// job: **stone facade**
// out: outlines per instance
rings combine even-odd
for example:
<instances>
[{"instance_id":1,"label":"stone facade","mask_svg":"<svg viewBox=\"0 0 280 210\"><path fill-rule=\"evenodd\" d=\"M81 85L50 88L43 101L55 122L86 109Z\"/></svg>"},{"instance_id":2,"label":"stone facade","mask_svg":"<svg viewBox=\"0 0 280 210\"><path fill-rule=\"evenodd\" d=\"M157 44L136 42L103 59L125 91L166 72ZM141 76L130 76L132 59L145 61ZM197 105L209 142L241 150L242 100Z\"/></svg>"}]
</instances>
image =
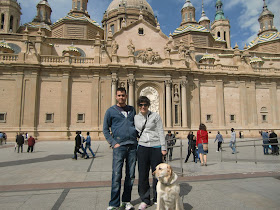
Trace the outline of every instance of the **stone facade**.
<instances>
[{"instance_id":1,"label":"stone facade","mask_svg":"<svg viewBox=\"0 0 280 210\"><path fill-rule=\"evenodd\" d=\"M215 20L211 25L203 10L202 17L198 23L195 19L195 10L190 1L186 1L182 9L182 21L174 33L167 36L162 32L150 6L146 1L127 0L120 6L113 0L105 12L101 28L87 13L87 0L79 1L73 0L71 11L63 18L54 23L50 23L51 7L46 0L41 0L37 6L38 14L33 21L18 27L17 31L10 32L5 29L0 30L0 73L0 130L6 132L12 140L18 131L27 132L39 139L73 139L77 130L90 131L94 139L105 139L102 132L103 118L106 110L115 103L115 91L117 87L126 87L128 94L128 104L135 105L139 95L147 95L152 101L151 110L158 112L162 118L165 130L177 131L179 137L185 137L190 130L197 130L200 123L205 123L212 136L219 130L227 137L231 127L243 132L246 137L259 135L257 131L265 129L279 130L280 124L280 34L273 25L274 15L268 10L265 0L263 11L259 19L261 28L256 39L242 50L237 46L231 49L229 20L223 17L221 0L217 1L218 6ZM8 17L12 14L16 17L21 15L17 0L5 0L4 6L1 0L0 7L12 13L3 13Z\"/></svg>"}]
</instances>

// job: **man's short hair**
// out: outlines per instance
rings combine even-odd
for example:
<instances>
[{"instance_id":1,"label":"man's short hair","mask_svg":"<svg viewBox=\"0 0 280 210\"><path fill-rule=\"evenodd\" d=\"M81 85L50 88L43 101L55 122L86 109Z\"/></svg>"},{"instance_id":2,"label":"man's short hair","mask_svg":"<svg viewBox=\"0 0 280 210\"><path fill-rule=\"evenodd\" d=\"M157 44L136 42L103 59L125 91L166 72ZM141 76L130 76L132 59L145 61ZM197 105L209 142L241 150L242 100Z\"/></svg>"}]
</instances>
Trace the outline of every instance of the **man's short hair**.
<instances>
[{"instance_id":1,"label":"man's short hair","mask_svg":"<svg viewBox=\"0 0 280 210\"><path fill-rule=\"evenodd\" d=\"M117 87L116 94L119 90L121 92L125 92L126 95L126 89L123 87L119 87L118 89Z\"/></svg>"},{"instance_id":2,"label":"man's short hair","mask_svg":"<svg viewBox=\"0 0 280 210\"><path fill-rule=\"evenodd\" d=\"M169 131L168 129L168 133L171 133L170 129Z\"/></svg>"}]
</instances>

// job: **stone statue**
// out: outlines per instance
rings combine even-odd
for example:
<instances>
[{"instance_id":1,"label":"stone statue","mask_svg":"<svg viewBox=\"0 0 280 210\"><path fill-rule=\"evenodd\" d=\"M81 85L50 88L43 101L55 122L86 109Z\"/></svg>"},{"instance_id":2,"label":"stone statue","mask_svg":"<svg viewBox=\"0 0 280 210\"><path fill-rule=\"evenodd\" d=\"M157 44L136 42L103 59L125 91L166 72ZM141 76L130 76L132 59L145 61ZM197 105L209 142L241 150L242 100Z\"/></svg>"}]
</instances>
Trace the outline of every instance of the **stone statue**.
<instances>
[{"instance_id":1,"label":"stone statue","mask_svg":"<svg viewBox=\"0 0 280 210\"><path fill-rule=\"evenodd\" d=\"M179 101L179 95L178 90L178 86L176 83L174 86L174 102L178 103Z\"/></svg>"},{"instance_id":2,"label":"stone statue","mask_svg":"<svg viewBox=\"0 0 280 210\"><path fill-rule=\"evenodd\" d=\"M164 48L165 56L167 58L171 57L170 56L171 49L168 45L168 42Z\"/></svg>"},{"instance_id":3,"label":"stone statue","mask_svg":"<svg viewBox=\"0 0 280 210\"><path fill-rule=\"evenodd\" d=\"M183 42L184 41L180 41L180 44L178 50L180 59L181 58L185 58L186 47L185 46Z\"/></svg>"},{"instance_id":4,"label":"stone statue","mask_svg":"<svg viewBox=\"0 0 280 210\"><path fill-rule=\"evenodd\" d=\"M130 44L127 46L128 50L128 55L133 56L135 51L135 46L133 44L131 39L129 40Z\"/></svg>"},{"instance_id":5,"label":"stone statue","mask_svg":"<svg viewBox=\"0 0 280 210\"><path fill-rule=\"evenodd\" d=\"M119 46L115 40L114 40L112 44L112 55L116 55L118 50Z\"/></svg>"}]
</instances>

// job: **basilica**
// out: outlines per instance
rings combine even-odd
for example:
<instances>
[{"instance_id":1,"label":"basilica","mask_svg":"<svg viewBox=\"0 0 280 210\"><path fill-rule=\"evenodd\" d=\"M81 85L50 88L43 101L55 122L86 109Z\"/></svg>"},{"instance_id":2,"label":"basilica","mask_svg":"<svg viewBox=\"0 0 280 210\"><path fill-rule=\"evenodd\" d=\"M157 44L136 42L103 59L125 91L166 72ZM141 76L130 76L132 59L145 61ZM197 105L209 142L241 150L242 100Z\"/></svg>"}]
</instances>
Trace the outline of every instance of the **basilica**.
<instances>
[{"instance_id":1,"label":"basilica","mask_svg":"<svg viewBox=\"0 0 280 210\"><path fill-rule=\"evenodd\" d=\"M216 12L214 20L210 20L205 12L203 3L200 17L196 17L196 9L190 0L186 0L180 11L173 11L181 14L182 21L174 24L178 28L169 35L164 34L152 8L146 0L112 0L104 14L101 25L91 18L87 10L88 0L72 0L72 9L62 18L55 22L51 21L52 7L47 0L38 0L37 8L37 14L31 22L21 24L21 8L17 0L0 0L0 131L6 132L11 141L18 132L26 132L40 140L73 139L77 130L90 131L93 139L104 140L102 131L104 114L108 108L116 103L115 92L118 87L126 87L128 96L127 104L135 106L139 95L146 95L151 101L151 110L159 113L163 121L165 131L170 130L185 139L188 132L197 130L200 123L204 123L212 137L219 131L225 136L229 136L232 126L238 132L242 132L245 137L255 137L259 135L259 131L264 129L280 131L280 34L274 24L274 15L264 0L263 9L259 17L259 32L248 46L231 46L230 20L225 17L222 0L213 0L213 8Z\"/></svg>"}]
</instances>

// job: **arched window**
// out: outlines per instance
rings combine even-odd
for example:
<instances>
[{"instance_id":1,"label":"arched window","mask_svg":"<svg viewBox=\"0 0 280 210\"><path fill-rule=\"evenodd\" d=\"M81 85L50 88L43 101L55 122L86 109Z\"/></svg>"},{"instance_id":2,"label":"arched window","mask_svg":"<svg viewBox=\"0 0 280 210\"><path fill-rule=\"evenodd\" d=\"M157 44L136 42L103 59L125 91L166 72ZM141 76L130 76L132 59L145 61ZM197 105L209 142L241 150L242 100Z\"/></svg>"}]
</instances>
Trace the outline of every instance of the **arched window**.
<instances>
[{"instance_id":1,"label":"arched window","mask_svg":"<svg viewBox=\"0 0 280 210\"><path fill-rule=\"evenodd\" d=\"M221 35L219 31L217 34L217 37L221 37Z\"/></svg>"},{"instance_id":2,"label":"arched window","mask_svg":"<svg viewBox=\"0 0 280 210\"><path fill-rule=\"evenodd\" d=\"M267 20L265 23L265 28L266 30L269 29L268 24L269 26L269 22Z\"/></svg>"},{"instance_id":3,"label":"arched window","mask_svg":"<svg viewBox=\"0 0 280 210\"><path fill-rule=\"evenodd\" d=\"M185 21L189 20L188 19L188 13L185 13Z\"/></svg>"},{"instance_id":4,"label":"arched window","mask_svg":"<svg viewBox=\"0 0 280 210\"><path fill-rule=\"evenodd\" d=\"M114 25L113 23L110 27L112 34L114 34Z\"/></svg>"},{"instance_id":5,"label":"arched window","mask_svg":"<svg viewBox=\"0 0 280 210\"><path fill-rule=\"evenodd\" d=\"M224 40L226 40L226 32L224 32Z\"/></svg>"},{"instance_id":6,"label":"arched window","mask_svg":"<svg viewBox=\"0 0 280 210\"><path fill-rule=\"evenodd\" d=\"M190 11L190 21L192 21L193 17L192 18L192 13Z\"/></svg>"},{"instance_id":7,"label":"arched window","mask_svg":"<svg viewBox=\"0 0 280 210\"><path fill-rule=\"evenodd\" d=\"M9 28L12 32L13 28L13 18L14 20L13 15L11 15L10 18L10 27Z\"/></svg>"},{"instance_id":8,"label":"arched window","mask_svg":"<svg viewBox=\"0 0 280 210\"><path fill-rule=\"evenodd\" d=\"M1 14L1 29L4 29L5 15L3 14Z\"/></svg>"},{"instance_id":9,"label":"arched window","mask_svg":"<svg viewBox=\"0 0 280 210\"><path fill-rule=\"evenodd\" d=\"M80 1L78 1L77 4L77 10L80 10Z\"/></svg>"}]
</instances>

